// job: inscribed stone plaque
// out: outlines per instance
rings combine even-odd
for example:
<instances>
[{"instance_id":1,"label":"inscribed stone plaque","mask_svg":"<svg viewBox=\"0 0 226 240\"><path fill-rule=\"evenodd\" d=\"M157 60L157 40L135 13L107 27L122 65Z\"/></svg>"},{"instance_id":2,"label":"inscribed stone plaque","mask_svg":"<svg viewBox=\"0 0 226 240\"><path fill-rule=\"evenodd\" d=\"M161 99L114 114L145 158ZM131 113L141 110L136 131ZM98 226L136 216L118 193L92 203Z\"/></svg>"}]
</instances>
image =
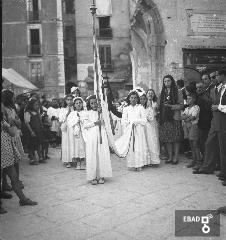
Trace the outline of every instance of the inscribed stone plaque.
<instances>
[{"instance_id":1,"label":"inscribed stone plaque","mask_svg":"<svg viewBox=\"0 0 226 240\"><path fill-rule=\"evenodd\" d=\"M191 35L226 35L226 13L224 12L216 11L212 11L200 12L193 10L187 10L188 22L188 34Z\"/></svg>"}]
</instances>

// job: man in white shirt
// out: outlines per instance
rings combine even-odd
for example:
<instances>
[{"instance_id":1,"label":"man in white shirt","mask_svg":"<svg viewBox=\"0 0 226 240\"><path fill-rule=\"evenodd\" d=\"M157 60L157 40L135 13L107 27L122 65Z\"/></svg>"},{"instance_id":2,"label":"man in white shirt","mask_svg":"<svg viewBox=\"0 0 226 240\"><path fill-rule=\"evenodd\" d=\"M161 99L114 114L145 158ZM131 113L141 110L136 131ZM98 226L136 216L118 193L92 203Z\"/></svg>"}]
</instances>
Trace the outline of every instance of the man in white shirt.
<instances>
[{"instance_id":1,"label":"man in white shirt","mask_svg":"<svg viewBox=\"0 0 226 240\"><path fill-rule=\"evenodd\" d=\"M223 181L223 185L226 186L226 129L226 95L225 91L226 79L226 70L218 71L216 76L220 84L217 88L217 93L214 101L212 107L213 114L213 118L211 123L211 127L206 143L205 154L205 158L201 168L192 172L195 174L209 174L214 173L216 162L216 158L218 151L220 156L221 170L220 174L218 175L219 179Z\"/></svg>"},{"instance_id":2,"label":"man in white shirt","mask_svg":"<svg viewBox=\"0 0 226 240\"><path fill-rule=\"evenodd\" d=\"M218 106L217 107L220 113L219 113L220 133L219 143L220 149L221 169L219 176L219 179L223 181L222 182L223 186L226 186L226 70L223 70L218 72L218 76L219 80L222 84L219 88L220 96L220 101Z\"/></svg>"}]
</instances>

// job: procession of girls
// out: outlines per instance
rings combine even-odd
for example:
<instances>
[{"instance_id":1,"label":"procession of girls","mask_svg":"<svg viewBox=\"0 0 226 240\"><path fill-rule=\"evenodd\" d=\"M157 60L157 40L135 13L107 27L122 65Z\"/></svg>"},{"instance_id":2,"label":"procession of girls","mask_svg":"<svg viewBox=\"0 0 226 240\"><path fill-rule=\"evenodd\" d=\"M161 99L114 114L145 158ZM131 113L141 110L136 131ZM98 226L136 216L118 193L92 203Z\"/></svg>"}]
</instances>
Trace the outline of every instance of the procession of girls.
<instances>
[{"instance_id":1,"label":"procession of girls","mask_svg":"<svg viewBox=\"0 0 226 240\"><path fill-rule=\"evenodd\" d=\"M97 101L95 95L91 95L85 101L81 98L81 94L78 87L71 87L71 93L64 98L65 107L63 105L56 107L53 100L51 106L45 106L45 99L42 103L33 97L28 102L24 112L24 121L28 132L27 136L30 140L28 142L28 151L31 165L35 165L43 162L48 158L48 141L50 138L51 132L61 136L61 159L65 167L69 168L74 166L78 170L86 170L87 174L87 180L94 184L103 184L107 178L112 176L112 172L110 156L110 146L112 147L109 138L109 129L106 129L106 119L104 120L100 102ZM178 117L183 106L183 100L173 78L168 74L163 80L163 86L160 97L159 102L153 89L145 91L139 88L130 91L124 103L117 109L113 110L108 101L109 116L115 115L119 117L117 129L112 125L112 132L115 136L115 147L118 149L111 149L114 153L124 152L118 157L126 157L127 162L127 166L129 170L141 171L144 166L150 166L155 167L160 165L160 141L167 151L168 155L168 163L178 164L178 159L179 143L183 137L183 132L181 121ZM42 119L40 119L40 105L42 105ZM157 114L159 118L157 123Z\"/></svg>"},{"instance_id":2,"label":"procession of girls","mask_svg":"<svg viewBox=\"0 0 226 240\"><path fill-rule=\"evenodd\" d=\"M87 179L93 185L105 183L105 178L112 177L112 171L108 138L106 131L105 123L103 119L101 105L97 100L95 95L91 95L86 100L86 104L82 99L78 88L71 89L71 94L68 94L65 98L67 106L65 108L61 108L58 115L62 133L61 158L64 166L68 168L76 166L76 169L86 169L87 175ZM123 109L121 122L123 130L120 137L115 133L119 138L115 140L118 150L124 147L124 143L128 141L128 148L126 151L127 166L129 170L141 171L143 166L158 166L160 163L160 152L158 131L158 127L156 119L157 111L157 99L154 90L150 89L146 93L138 89L129 93L127 97L127 103Z\"/></svg>"}]
</instances>

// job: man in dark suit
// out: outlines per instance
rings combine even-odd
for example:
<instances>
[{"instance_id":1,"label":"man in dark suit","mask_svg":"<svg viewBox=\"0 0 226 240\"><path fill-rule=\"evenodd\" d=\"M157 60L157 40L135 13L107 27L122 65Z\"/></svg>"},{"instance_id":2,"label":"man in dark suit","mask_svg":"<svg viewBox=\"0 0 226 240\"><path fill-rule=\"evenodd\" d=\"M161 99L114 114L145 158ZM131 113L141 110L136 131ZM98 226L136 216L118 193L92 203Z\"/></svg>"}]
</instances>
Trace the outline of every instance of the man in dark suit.
<instances>
[{"instance_id":1,"label":"man in dark suit","mask_svg":"<svg viewBox=\"0 0 226 240\"><path fill-rule=\"evenodd\" d=\"M200 110L199 114L198 129L198 139L200 151L202 155L202 157L201 162L197 163L197 165L192 169L197 170L201 167L201 166L204 160L205 149L205 145L208 135L211 125L212 116L212 112L211 108L212 104L212 101L210 97L209 91L205 91L203 82L198 82L197 84L196 82L197 102L198 107L199 105Z\"/></svg>"},{"instance_id":2,"label":"man in dark suit","mask_svg":"<svg viewBox=\"0 0 226 240\"><path fill-rule=\"evenodd\" d=\"M220 100L218 108L219 112L220 133L219 143L220 149L221 169L220 173L218 175L219 180L220 180L224 181L222 183L225 187L226 185L226 70L223 70L218 72L219 81L222 83L220 94Z\"/></svg>"},{"instance_id":3,"label":"man in dark suit","mask_svg":"<svg viewBox=\"0 0 226 240\"><path fill-rule=\"evenodd\" d=\"M205 158L203 163L201 167L197 170L193 171L194 174L213 174L216 166L216 160L219 152L220 152L221 166L223 162L223 166L221 168L225 169L224 163L225 165L226 153L225 154L226 146L226 140L225 136L226 132L226 114L222 111L226 109L220 106L224 106L224 101L225 91L222 96L223 87L225 84L226 73L225 70L224 70L217 72L217 77L220 84L217 89L214 96L213 101L212 109L213 113L213 117L211 122L211 126L205 146ZM224 180L225 178L225 170L223 170L223 172L219 177Z\"/></svg>"}]
</instances>

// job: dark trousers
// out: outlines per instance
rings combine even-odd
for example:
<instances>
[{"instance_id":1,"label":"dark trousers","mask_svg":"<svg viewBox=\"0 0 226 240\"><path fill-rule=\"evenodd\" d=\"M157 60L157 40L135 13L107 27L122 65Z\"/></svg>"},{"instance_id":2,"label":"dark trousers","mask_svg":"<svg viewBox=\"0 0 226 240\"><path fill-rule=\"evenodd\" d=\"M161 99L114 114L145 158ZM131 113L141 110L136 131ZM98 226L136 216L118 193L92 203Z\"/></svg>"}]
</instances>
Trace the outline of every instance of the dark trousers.
<instances>
[{"instance_id":1,"label":"dark trousers","mask_svg":"<svg viewBox=\"0 0 226 240\"><path fill-rule=\"evenodd\" d=\"M221 155L220 157L219 155L221 146L222 149L223 147L222 145L220 146L221 141L222 143L222 133L219 131L215 131L214 129L210 129L207 140L206 141L205 148L204 161L202 165L201 169L205 171L214 171L217 164L219 164ZM222 150L223 152L223 149ZM226 158L226 155L225 156Z\"/></svg>"},{"instance_id":2,"label":"dark trousers","mask_svg":"<svg viewBox=\"0 0 226 240\"><path fill-rule=\"evenodd\" d=\"M226 180L226 131L221 131L219 134L220 137L219 138L220 154L221 163L220 161L221 170L221 173L224 177Z\"/></svg>"},{"instance_id":3,"label":"dark trousers","mask_svg":"<svg viewBox=\"0 0 226 240\"><path fill-rule=\"evenodd\" d=\"M204 160L205 149L205 145L208 137L209 129L199 129L198 142L200 151L202 155L203 156L202 161Z\"/></svg>"}]
</instances>

